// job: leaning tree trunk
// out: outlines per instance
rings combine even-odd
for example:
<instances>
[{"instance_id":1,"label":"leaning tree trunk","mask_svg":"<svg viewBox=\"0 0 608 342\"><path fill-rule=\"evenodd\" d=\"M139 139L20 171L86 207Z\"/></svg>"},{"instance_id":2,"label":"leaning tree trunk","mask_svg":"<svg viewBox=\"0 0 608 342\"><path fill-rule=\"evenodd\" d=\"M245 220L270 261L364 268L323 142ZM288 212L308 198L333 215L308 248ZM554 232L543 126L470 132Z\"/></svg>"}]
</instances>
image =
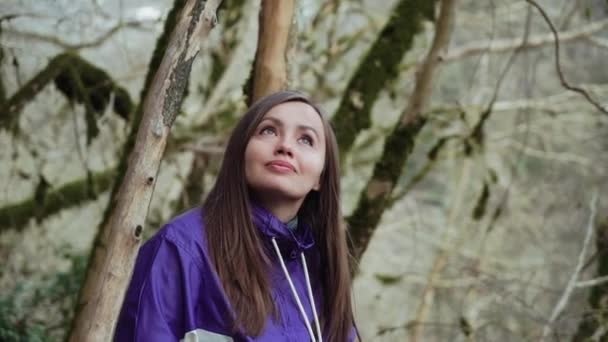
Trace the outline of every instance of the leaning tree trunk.
<instances>
[{"instance_id":1,"label":"leaning tree trunk","mask_svg":"<svg viewBox=\"0 0 608 342\"><path fill-rule=\"evenodd\" d=\"M422 20L433 18L436 0L423 1L415 0L400 0L390 14L390 18L376 38L349 81L347 86L343 93L338 107L332 119L342 161L351 149L358 134L371 126L371 110L381 91L400 74L399 66L405 54L412 48L415 36L423 30Z\"/></svg>"},{"instance_id":2,"label":"leaning tree trunk","mask_svg":"<svg viewBox=\"0 0 608 342\"><path fill-rule=\"evenodd\" d=\"M248 104L251 104L263 97L279 90L286 89L288 84L288 52L290 44L290 33L292 26L293 17L295 5L295 0L263 0L260 15L258 41L258 45L254 62L253 77L251 80L250 89L248 96Z\"/></svg>"},{"instance_id":3,"label":"leaning tree trunk","mask_svg":"<svg viewBox=\"0 0 608 342\"><path fill-rule=\"evenodd\" d=\"M358 259L362 256L376 228L385 209L389 203L392 192L402 171L403 166L409 157L413 148L416 136L424 124L424 119L421 114L432 92L433 77L440 59L439 55L441 51L448 43L455 0L442 0L433 43L420 69L417 73L415 87L409 98L408 104L391 134L386 139L381 157L375 164L373 174L360 194L358 205L351 216L347 219L350 227L352 254Z\"/></svg>"},{"instance_id":4,"label":"leaning tree trunk","mask_svg":"<svg viewBox=\"0 0 608 342\"><path fill-rule=\"evenodd\" d=\"M216 10L222 0L211 1L189 0L184 7L161 64L149 92L144 101L143 116L125 175L118 191L112 200L115 205L110 211L108 218L102 226L95 244L84 285L80 293L78 308L69 341L112 341L114 329L142 237L142 232L160 163L171 127L182 101L193 61L200 48L200 39L205 38L216 24Z\"/></svg>"}]
</instances>

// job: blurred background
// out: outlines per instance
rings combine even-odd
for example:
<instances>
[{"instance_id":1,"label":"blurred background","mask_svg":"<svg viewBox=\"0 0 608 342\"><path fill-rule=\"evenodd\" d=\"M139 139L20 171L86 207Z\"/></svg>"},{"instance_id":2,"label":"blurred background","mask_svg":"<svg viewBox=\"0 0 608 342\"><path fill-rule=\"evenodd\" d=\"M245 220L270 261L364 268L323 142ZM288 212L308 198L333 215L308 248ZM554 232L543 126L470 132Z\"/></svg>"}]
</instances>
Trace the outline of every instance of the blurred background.
<instances>
[{"instance_id":1,"label":"blurred background","mask_svg":"<svg viewBox=\"0 0 608 342\"><path fill-rule=\"evenodd\" d=\"M354 235L357 270L354 286L355 316L364 341L608 341L608 4L606 0L541 0L533 1L295 0L284 53L285 79L281 87L305 91L326 109L338 134L341 152L343 211ZM162 54L183 0L3 0L0 7L0 341L61 341L68 331L94 237L104 216L126 141L137 123L135 114L154 69L154 55ZM218 24L201 43L159 172L144 232L149 237L174 215L199 203L214 181L230 129L246 108L255 82L256 52L265 36L258 37L259 22L272 19L259 14L264 1L224 0L218 12Z\"/></svg>"}]
</instances>

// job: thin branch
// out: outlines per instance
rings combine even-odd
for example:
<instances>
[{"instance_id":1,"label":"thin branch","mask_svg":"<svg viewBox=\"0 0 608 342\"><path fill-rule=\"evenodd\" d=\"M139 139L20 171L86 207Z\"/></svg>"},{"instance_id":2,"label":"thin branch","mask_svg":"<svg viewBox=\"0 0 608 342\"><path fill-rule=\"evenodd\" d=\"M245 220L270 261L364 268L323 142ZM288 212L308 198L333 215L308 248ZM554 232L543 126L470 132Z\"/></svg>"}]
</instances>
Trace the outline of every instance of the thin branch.
<instances>
[{"instance_id":1,"label":"thin branch","mask_svg":"<svg viewBox=\"0 0 608 342\"><path fill-rule=\"evenodd\" d=\"M509 38L490 40L492 41L475 42L453 50L443 58L445 62L451 62L461 58L486 53L500 53L509 51L515 49L529 49L543 46L554 42L556 37L552 34L533 35L526 40L522 38L508 39ZM579 39L595 39L595 37L591 37L592 34L600 31L608 26L608 19L604 19L584 26L574 30L559 33L561 43L575 41Z\"/></svg>"},{"instance_id":2,"label":"thin branch","mask_svg":"<svg viewBox=\"0 0 608 342\"><path fill-rule=\"evenodd\" d=\"M589 37L585 37L591 44L601 48L608 49L608 40L597 37L591 36L587 36Z\"/></svg>"},{"instance_id":3,"label":"thin branch","mask_svg":"<svg viewBox=\"0 0 608 342\"><path fill-rule=\"evenodd\" d=\"M538 10L547 24L550 28L553 34L555 43L555 64L556 70L560 80L562 86L567 89L578 93L582 95L594 106L601 112L608 115L608 109L604 108L601 104L592 98L587 91L579 87L569 84L565 77L561 68L560 57L560 39L557 31L555 27L545 11L536 1L532 0L525 0L530 4Z\"/></svg>"},{"instance_id":4,"label":"thin branch","mask_svg":"<svg viewBox=\"0 0 608 342\"><path fill-rule=\"evenodd\" d=\"M212 146L202 145L188 144L181 147L179 151L188 151L200 154L209 155L214 155L218 156L223 154L225 150L225 147L220 145Z\"/></svg>"},{"instance_id":5,"label":"thin branch","mask_svg":"<svg viewBox=\"0 0 608 342\"><path fill-rule=\"evenodd\" d=\"M608 283L608 276L603 276L593 279L584 281L580 281L575 284L576 287L579 288L591 287L601 285L607 283Z\"/></svg>"},{"instance_id":6,"label":"thin branch","mask_svg":"<svg viewBox=\"0 0 608 342\"><path fill-rule=\"evenodd\" d=\"M55 36L50 36L32 32L25 32L9 29L5 29L5 34L14 35L22 38L35 40L51 44L59 47L63 49L72 51L99 46L108 40L120 30L124 28L139 28L142 26L142 22L138 21L119 22L109 30L94 40L77 44L67 42Z\"/></svg>"},{"instance_id":7,"label":"thin branch","mask_svg":"<svg viewBox=\"0 0 608 342\"><path fill-rule=\"evenodd\" d=\"M543 328L543 333L540 340L541 342L545 340L552 330L551 326L554 324L557 318L564 309L573 291L577 285L577 280L585 263L585 258L593 233L596 214L598 196L596 190L592 196L590 207L590 215L588 221L587 229L582 248L579 255L577 264L574 271L569 280L562 296L555 307L548 321Z\"/></svg>"}]
</instances>

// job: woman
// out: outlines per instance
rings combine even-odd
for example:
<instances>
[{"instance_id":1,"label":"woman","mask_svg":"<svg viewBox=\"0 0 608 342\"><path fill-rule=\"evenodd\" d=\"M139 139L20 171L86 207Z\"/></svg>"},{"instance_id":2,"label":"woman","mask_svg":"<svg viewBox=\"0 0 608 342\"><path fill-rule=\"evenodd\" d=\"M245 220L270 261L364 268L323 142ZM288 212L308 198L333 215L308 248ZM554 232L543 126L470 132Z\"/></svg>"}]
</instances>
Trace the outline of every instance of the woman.
<instances>
[{"instance_id":1,"label":"woman","mask_svg":"<svg viewBox=\"0 0 608 342\"><path fill-rule=\"evenodd\" d=\"M338 153L334 133L321 110L302 94L284 90L264 98L253 105L239 122L231 135L217 180L201 209L193 209L182 214L167 224L141 248L116 331L116 341L345 341L354 339L353 318L350 295L351 283L346 240L340 209Z\"/></svg>"}]
</instances>

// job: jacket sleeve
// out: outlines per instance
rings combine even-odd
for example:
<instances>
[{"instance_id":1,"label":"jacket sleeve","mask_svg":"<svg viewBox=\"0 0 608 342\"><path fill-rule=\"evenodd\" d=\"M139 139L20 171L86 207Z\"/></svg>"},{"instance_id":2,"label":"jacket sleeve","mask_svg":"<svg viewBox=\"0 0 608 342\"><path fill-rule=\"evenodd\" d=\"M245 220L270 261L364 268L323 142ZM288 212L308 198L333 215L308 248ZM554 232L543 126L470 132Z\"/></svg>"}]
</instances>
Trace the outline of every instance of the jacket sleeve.
<instances>
[{"instance_id":1,"label":"jacket sleeve","mask_svg":"<svg viewBox=\"0 0 608 342\"><path fill-rule=\"evenodd\" d=\"M187 313L185 299L188 295L184 283L187 271L191 263L190 256L172 242L159 234L149 241L141 248L137 258L131 282L127 291L115 333L115 341L121 342L134 341L178 341L183 337L185 320Z\"/></svg>"}]
</instances>

